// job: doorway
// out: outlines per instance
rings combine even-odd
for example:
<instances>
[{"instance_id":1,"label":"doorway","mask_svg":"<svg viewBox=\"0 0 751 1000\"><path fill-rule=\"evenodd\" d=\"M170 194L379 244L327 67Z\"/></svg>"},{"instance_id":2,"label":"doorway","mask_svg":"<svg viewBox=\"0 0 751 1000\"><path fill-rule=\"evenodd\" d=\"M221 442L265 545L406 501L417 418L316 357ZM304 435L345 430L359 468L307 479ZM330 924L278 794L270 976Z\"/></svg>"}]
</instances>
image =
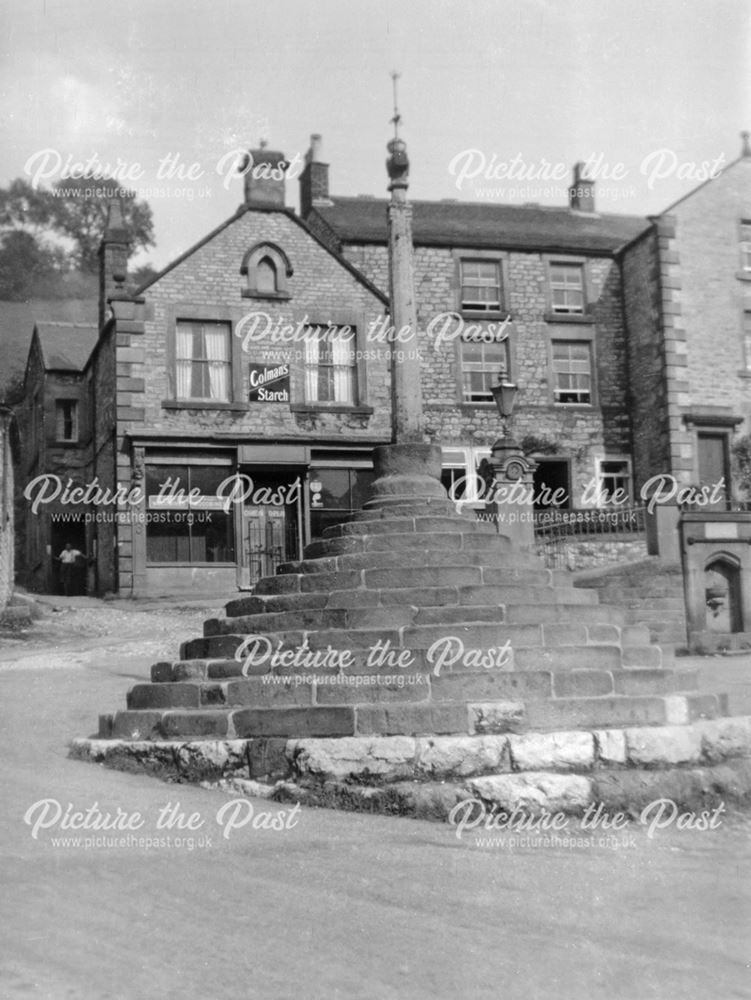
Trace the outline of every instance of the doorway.
<instances>
[{"instance_id":1,"label":"doorway","mask_svg":"<svg viewBox=\"0 0 751 1000\"><path fill-rule=\"evenodd\" d=\"M87 569L86 536L84 523L80 520L61 523L51 523L50 541L51 545L51 559L50 582L52 592L63 595L64 591L62 575L62 565L58 560L63 549L69 542L73 550L78 550L82 555L78 557L72 567L68 586L69 596L82 596L86 594Z\"/></svg>"},{"instance_id":2,"label":"doorway","mask_svg":"<svg viewBox=\"0 0 751 1000\"><path fill-rule=\"evenodd\" d=\"M252 467L244 472L252 482L252 487L241 505L241 520L240 529L241 543L238 564L238 586L244 589L251 587L261 578L276 575L279 565L301 558L302 518L302 485L294 486L296 480L302 481L304 473L299 475L295 469L287 478L252 475Z\"/></svg>"},{"instance_id":3,"label":"doorway","mask_svg":"<svg viewBox=\"0 0 751 1000\"><path fill-rule=\"evenodd\" d=\"M697 458L699 481L700 486L713 488L718 484L724 484L716 491L721 497L715 503L707 505L705 509L725 510L727 506L727 499L729 495L729 463L728 434L712 432L697 432Z\"/></svg>"},{"instance_id":4,"label":"doorway","mask_svg":"<svg viewBox=\"0 0 751 1000\"><path fill-rule=\"evenodd\" d=\"M552 506L559 510L567 510L571 508L570 482L570 464L568 460L554 459L532 456L537 465L533 478L534 496L534 510L544 510ZM556 499L565 497L565 501L552 504L550 499L557 491L563 491L558 493Z\"/></svg>"}]
</instances>

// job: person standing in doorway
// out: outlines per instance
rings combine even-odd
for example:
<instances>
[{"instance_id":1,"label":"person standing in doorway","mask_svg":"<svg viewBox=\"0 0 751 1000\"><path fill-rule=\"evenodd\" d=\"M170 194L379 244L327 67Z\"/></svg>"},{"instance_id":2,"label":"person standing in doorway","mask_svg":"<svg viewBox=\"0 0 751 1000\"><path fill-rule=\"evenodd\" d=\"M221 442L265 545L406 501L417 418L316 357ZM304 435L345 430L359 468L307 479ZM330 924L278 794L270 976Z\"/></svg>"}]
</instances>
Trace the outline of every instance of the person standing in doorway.
<instances>
[{"instance_id":1,"label":"person standing in doorway","mask_svg":"<svg viewBox=\"0 0 751 1000\"><path fill-rule=\"evenodd\" d=\"M63 550L57 558L61 565L61 580L64 596L70 596L72 581L74 567L78 558L85 559L84 554L72 547L71 543L67 542Z\"/></svg>"}]
</instances>

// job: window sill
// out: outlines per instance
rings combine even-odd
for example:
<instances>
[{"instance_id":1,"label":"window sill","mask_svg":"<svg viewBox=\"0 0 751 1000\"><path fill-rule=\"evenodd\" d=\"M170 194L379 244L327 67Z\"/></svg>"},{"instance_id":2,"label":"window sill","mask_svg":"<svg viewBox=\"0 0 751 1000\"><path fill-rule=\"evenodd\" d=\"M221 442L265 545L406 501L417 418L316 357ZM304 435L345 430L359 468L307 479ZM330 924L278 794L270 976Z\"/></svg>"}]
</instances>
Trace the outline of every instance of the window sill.
<instances>
[{"instance_id":1,"label":"window sill","mask_svg":"<svg viewBox=\"0 0 751 1000\"><path fill-rule=\"evenodd\" d=\"M465 319L469 319L474 321L489 320L495 321L509 319L510 322L513 321L510 311L504 309L484 311L476 310L465 308L460 305L457 310L458 314Z\"/></svg>"},{"instance_id":2,"label":"window sill","mask_svg":"<svg viewBox=\"0 0 751 1000\"><path fill-rule=\"evenodd\" d=\"M241 291L241 297L255 299L278 300L286 301L291 299L291 295L287 292L259 292L244 287Z\"/></svg>"},{"instance_id":3,"label":"window sill","mask_svg":"<svg viewBox=\"0 0 751 1000\"><path fill-rule=\"evenodd\" d=\"M241 412L246 412L249 408L249 403L227 402L223 402L207 400L162 400L161 405L163 409L182 410L219 410Z\"/></svg>"},{"instance_id":4,"label":"window sill","mask_svg":"<svg viewBox=\"0 0 751 1000\"><path fill-rule=\"evenodd\" d=\"M595 321L593 316L585 313L578 314L547 312L543 318L546 323L583 324L593 325Z\"/></svg>"},{"instance_id":5,"label":"window sill","mask_svg":"<svg viewBox=\"0 0 751 1000\"><path fill-rule=\"evenodd\" d=\"M576 410L591 411L599 408L593 403L567 403L555 401L553 403L554 408L557 408L569 410Z\"/></svg>"},{"instance_id":6,"label":"window sill","mask_svg":"<svg viewBox=\"0 0 751 1000\"><path fill-rule=\"evenodd\" d=\"M336 404L328 405L324 403L316 404L290 403L290 408L291 412L305 414L342 413L348 413L358 415L368 416L374 413L374 407Z\"/></svg>"}]
</instances>

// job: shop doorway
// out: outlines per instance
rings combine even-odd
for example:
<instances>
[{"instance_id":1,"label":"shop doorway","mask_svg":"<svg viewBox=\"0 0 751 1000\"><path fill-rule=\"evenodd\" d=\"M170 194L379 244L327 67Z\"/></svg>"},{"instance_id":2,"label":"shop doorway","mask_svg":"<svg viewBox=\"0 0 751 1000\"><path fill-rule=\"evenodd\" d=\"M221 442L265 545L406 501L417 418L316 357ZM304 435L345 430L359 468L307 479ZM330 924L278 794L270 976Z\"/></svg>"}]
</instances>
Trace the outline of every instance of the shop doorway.
<instances>
[{"instance_id":1,"label":"shop doorway","mask_svg":"<svg viewBox=\"0 0 751 1000\"><path fill-rule=\"evenodd\" d=\"M239 587L250 588L261 578L276 575L279 565L301 558L302 514L302 488L295 489L291 485L297 477L297 473L284 480L263 478L247 473L253 481L253 487L242 505L241 516L241 545L238 563Z\"/></svg>"}]
</instances>

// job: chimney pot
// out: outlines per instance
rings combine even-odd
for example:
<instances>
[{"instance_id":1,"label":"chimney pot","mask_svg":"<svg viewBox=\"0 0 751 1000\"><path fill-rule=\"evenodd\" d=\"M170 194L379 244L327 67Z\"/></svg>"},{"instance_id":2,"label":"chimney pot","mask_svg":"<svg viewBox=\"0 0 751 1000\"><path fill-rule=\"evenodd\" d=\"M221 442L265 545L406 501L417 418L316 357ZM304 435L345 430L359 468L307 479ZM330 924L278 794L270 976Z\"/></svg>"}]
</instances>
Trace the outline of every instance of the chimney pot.
<instances>
[{"instance_id":1,"label":"chimney pot","mask_svg":"<svg viewBox=\"0 0 751 1000\"><path fill-rule=\"evenodd\" d=\"M750 134L748 131L742 131L740 135L741 135L743 145L742 146L742 151L741 155L744 157L751 157L751 153Z\"/></svg>"}]
</instances>

